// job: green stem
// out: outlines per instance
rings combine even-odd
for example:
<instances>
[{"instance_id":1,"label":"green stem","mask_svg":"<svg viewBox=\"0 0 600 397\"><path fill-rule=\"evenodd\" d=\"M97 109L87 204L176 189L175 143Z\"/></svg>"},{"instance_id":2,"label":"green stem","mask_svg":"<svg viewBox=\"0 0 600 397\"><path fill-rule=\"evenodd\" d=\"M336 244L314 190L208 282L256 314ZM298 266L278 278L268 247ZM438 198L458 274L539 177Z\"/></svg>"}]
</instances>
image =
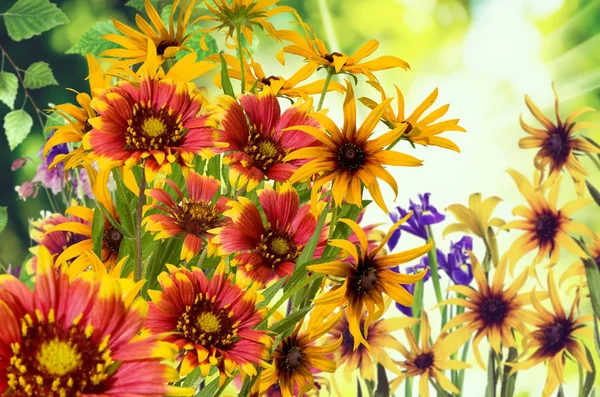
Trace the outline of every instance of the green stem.
<instances>
[{"instance_id":1,"label":"green stem","mask_svg":"<svg viewBox=\"0 0 600 397\"><path fill-rule=\"evenodd\" d=\"M434 288L437 301L439 304L442 300L442 295L441 288L439 280L438 270L437 253L433 234L429 225L427 225L426 228L429 242L433 243L432 247L428 253L429 265Z\"/></svg>"},{"instance_id":2,"label":"green stem","mask_svg":"<svg viewBox=\"0 0 600 397\"><path fill-rule=\"evenodd\" d=\"M317 111L321 110L331 79L333 75L334 70L332 67L328 67L327 70L327 75L324 84L323 89L321 93L317 109Z\"/></svg>"},{"instance_id":3,"label":"green stem","mask_svg":"<svg viewBox=\"0 0 600 397\"><path fill-rule=\"evenodd\" d=\"M421 318L421 312L423 304L424 288L424 283L422 279L415 284L413 304L412 309L414 318ZM413 331L415 336L418 343L420 336L420 322L414 326Z\"/></svg>"},{"instance_id":4,"label":"green stem","mask_svg":"<svg viewBox=\"0 0 600 397\"><path fill-rule=\"evenodd\" d=\"M458 377L457 388L461 391L461 395L462 393L464 381L465 369L461 369L458 374L457 379ZM469 342L468 340L463 348L463 352L461 357L461 361L466 362L470 344L470 340Z\"/></svg>"},{"instance_id":5,"label":"green stem","mask_svg":"<svg viewBox=\"0 0 600 397\"><path fill-rule=\"evenodd\" d=\"M410 377L405 380L405 397L412 397L412 393L413 379L414 378Z\"/></svg>"},{"instance_id":6,"label":"green stem","mask_svg":"<svg viewBox=\"0 0 600 397\"><path fill-rule=\"evenodd\" d=\"M431 378L430 379L430 383L432 384L436 391L438 397L450 397L450 394L443 389L440 385Z\"/></svg>"},{"instance_id":7,"label":"green stem","mask_svg":"<svg viewBox=\"0 0 600 397\"><path fill-rule=\"evenodd\" d=\"M490 349L488 361L488 375L487 379L488 381L485 396L488 397L496 397L496 388L498 379L496 369L496 355L493 349L491 347Z\"/></svg>"},{"instance_id":8,"label":"green stem","mask_svg":"<svg viewBox=\"0 0 600 397\"><path fill-rule=\"evenodd\" d=\"M217 391L214 396L215 397L219 397L227 387L231 381L232 381L235 376L231 376L233 377L229 377L225 382Z\"/></svg>"},{"instance_id":9,"label":"green stem","mask_svg":"<svg viewBox=\"0 0 600 397\"><path fill-rule=\"evenodd\" d=\"M136 282L140 280L142 276L142 271L143 267L142 260L142 227L141 227L143 211L143 207L145 200L145 192L146 186L145 169L143 164L140 183L139 188L139 192L136 215L136 262L134 274L134 279Z\"/></svg>"},{"instance_id":10,"label":"green stem","mask_svg":"<svg viewBox=\"0 0 600 397\"><path fill-rule=\"evenodd\" d=\"M236 26L236 37L238 48L238 57L240 61L241 86L241 94L245 93L245 87L246 83L245 76L245 68L243 50L242 41L241 28L238 26Z\"/></svg>"},{"instance_id":11,"label":"green stem","mask_svg":"<svg viewBox=\"0 0 600 397\"><path fill-rule=\"evenodd\" d=\"M578 396L581 397L585 397L584 394L584 377L583 368L580 362L578 362L578 369L579 383L579 387Z\"/></svg>"}]
</instances>

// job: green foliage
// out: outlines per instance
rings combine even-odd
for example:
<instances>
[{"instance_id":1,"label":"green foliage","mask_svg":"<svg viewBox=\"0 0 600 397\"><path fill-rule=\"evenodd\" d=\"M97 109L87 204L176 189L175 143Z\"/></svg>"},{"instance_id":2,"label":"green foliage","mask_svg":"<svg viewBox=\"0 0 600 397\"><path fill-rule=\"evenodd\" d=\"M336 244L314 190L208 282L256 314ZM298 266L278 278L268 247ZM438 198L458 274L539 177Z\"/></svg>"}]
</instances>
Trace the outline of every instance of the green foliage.
<instances>
[{"instance_id":1,"label":"green foliage","mask_svg":"<svg viewBox=\"0 0 600 397\"><path fill-rule=\"evenodd\" d=\"M231 81L228 74L228 69L227 64L222 54L220 54L221 64L221 82L223 89L224 94L228 95L235 98L235 94L232 85Z\"/></svg>"},{"instance_id":2,"label":"green foliage","mask_svg":"<svg viewBox=\"0 0 600 397\"><path fill-rule=\"evenodd\" d=\"M215 396L217 391L219 388L219 377L215 379L207 385L200 391L193 397L204 397Z\"/></svg>"},{"instance_id":3,"label":"green foliage","mask_svg":"<svg viewBox=\"0 0 600 397\"><path fill-rule=\"evenodd\" d=\"M14 109L14 103L16 99L18 90L18 80L16 75L11 73L5 72L0 72L0 101L6 104L11 110Z\"/></svg>"},{"instance_id":4,"label":"green foliage","mask_svg":"<svg viewBox=\"0 0 600 397\"><path fill-rule=\"evenodd\" d=\"M58 85L58 83L55 79L53 75L52 71L48 63L44 62L35 62L29 66L25 72L24 84L25 88L32 89L37 89L42 88L46 86L53 85Z\"/></svg>"},{"instance_id":5,"label":"green foliage","mask_svg":"<svg viewBox=\"0 0 600 397\"><path fill-rule=\"evenodd\" d=\"M582 397L589 397L594 390L594 385L596 377L596 368L594 363L594 359L592 354L587 346L583 346L585 347L586 355L588 361L591 367L592 371L587 373L585 379L582 392Z\"/></svg>"},{"instance_id":6,"label":"green foliage","mask_svg":"<svg viewBox=\"0 0 600 397\"><path fill-rule=\"evenodd\" d=\"M0 232L2 232L5 228L7 224L8 218L8 216L7 207L0 206Z\"/></svg>"},{"instance_id":7,"label":"green foliage","mask_svg":"<svg viewBox=\"0 0 600 397\"><path fill-rule=\"evenodd\" d=\"M65 119L58 114L54 112L50 112L52 113L49 113L44 123L44 127L43 132L45 138L48 138L47 137L52 130L52 129L49 128L53 127L62 126L66 124Z\"/></svg>"},{"instance_id":8,"label":"green foliage","mask_svg":"<svg viewBox=\"0 0 600 397\"><path fill-rule=\"evenodd\" d=\"M173 264L178 262L183 242L183 240L179 238L168 238L170 239L161 240L157 243L148 244L155 247L152 255L145 270L146 271L144 277L149 281L142 287L142 296L148 297L147 293L148 289L157 289L159 285L158 282L158 275L165 270L166 263Z\"/></svg>"},{"instance_id":9,"label":"green foliage","mask_svg":"<svg viewBox=\"0 0 600 397\"><path fill-rule=\"evenodd\" d=\"M19 41L33 37L69 21L67 17L55 4L51 3L47 0L18 0L12 7L2 14L5 22L8 34L14 41Z\"/></svg>"},{"instance_id":10,"label":"green foliage","mask_svg":"<svg viewBox=\"0 0 600 397\"><path fill-rule=\"evenodd\" d=\"M9 112L5 117L4 122L4 126L5 132L9 145L11 151L15 149L29 134L33 125L33 121L30 115L24 110L20 109Z\"/></svg>"},{"instance_id":11,"label":"green foliage","mask_svg":"<svg viewBox=\"0 0 600 397\"><path fill-rule=\"evenodd\" d=\"M99 208L95 208L94 213L92 227L92 235L93 249L95 254L100 258L102 258L102 246L104 230L104 217L101 210Z\"/></svg>"},{"instance_id":12,"label":"green foliage","mask_svg":"<svg viewBox=\"0 0 600 397\"><path fill-rule=\"evenodd\" d=\"M101 52L111 49L120 47L117 44L107 40L102 39L102 36L109 34L119 34L119 32L111 21L101 21L97 22L85 32L84 32L79 41L66 51L67 54L78 54L85 55L89 53L97 57Z\"/></svg>"},{"instance_id":13,"label":"green foliage","mask_svg":"<svg viewBox=\"0 0 600 397\"><path fill-rule=\"evenodd\" d=\"M133 8L140 12L144 12L145 14L145 5L144 7L145 0L129 0L125 5ZM159 9L160 0L150 0L150 3L157 9Z\"/></svg>"},{"instance_id":14,"label":"green foliage","mask_svg":"<svg viewBox=\"0 0 600 397\"><path fill-rule=\"evenodd\" d=\"M300 309L289 314L283 319L272 326L269 330L276 334L287 334L291 333L291 332L301 319L303 319L306 315L312 308L311 306L307 306L307 307Z\"/></svg>"},{"instance_id":15,"label":"green foliage","mask_svg":"<svg viewBox=\"0 0 600 397\"><path fill-rule=\"evenodd\" d=\"M596 317L600 317L600 271L597 266L593 259L586 258L582 258L584 265L588 284L588 288L590 292L592 307Z\"/></svg>"}]
</instances>

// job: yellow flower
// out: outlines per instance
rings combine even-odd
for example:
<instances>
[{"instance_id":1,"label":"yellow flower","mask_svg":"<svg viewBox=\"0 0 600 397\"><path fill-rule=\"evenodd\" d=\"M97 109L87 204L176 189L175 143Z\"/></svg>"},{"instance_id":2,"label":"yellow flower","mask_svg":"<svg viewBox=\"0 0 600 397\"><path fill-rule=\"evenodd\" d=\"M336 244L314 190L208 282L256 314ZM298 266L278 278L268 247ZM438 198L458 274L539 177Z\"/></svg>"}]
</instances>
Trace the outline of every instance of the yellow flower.
<instances>
[{"instance_id":1,"label":"yellow flower","mask_svg":"<svg viewBox=\"0 0 600 397\"><path fill-rule=\"evenodd\" d=\"M341 206L344 199L348 202L362 207L362 199L361 182L365 185L376 203L387 213L387 209L376 178L380 178L390 185L397 196L398 187L394 177L381 165L408 166L420 166L423 162L407 154L385 150L385 147L395 141L403 132L404 126L396 128L376 139L369 140L389 100L383 102L370 113L358 130L356 124L356 105L352 85L347 80L347 92L343 107L344 113L344 124L341 131L330 118L321 113L313 113L309 115L322 125L329 134L325 134L318 128L302 125L289 128L307 132L319 140L322 146L302 148L287 155L284 161L304 158L312 159L295 171L290 180L293 184L305 180L316 174L322 173L315 181L312 192L312 202L316 203L317 195L326 183L333 181L332 195L337 206Z\"/></svg>"},{"instance_id":2,"label":"yellow flower","mask_svg":"<svg viewBox=\"0 0 600 397\"><path fill-rule=\"evenodd\" d=\"M451 369L459 370L469 368L470 365L458 360L449 359L450 355L460 348L470 337L470 332L467 327L463 327L453 333L440 335L434 343L430 345L430 327L427 314L424 310L422 316L420 332L421 347L418 346L414 332L409 328L404 329L409 343L409 349L399 343L401 353L406 360L396 363L404 370L402 375L392 381L390 385L394 391L406 378L420 376L419 387L419 396L424 397L430 397L428 381L434 378L440 387L456 394L461 394L456 386L444 375L443 371Z\"/></svg>"},{"instance_id":3,"label":"yellow flower","mask_svg":"<svg viewBox=\"0 0 600 397\"><path fill-rule=\"evenodd\" d=\"M573 138L573 133L579 129L588 128L593 128L595 124L584 122L575 122L576 118L587 112L595 110L589 107L583 107L573 111L563 124L559 114L559 101L554 82L552 86L555 97L555 110L557 122L555 124L541 112L539 108L532 102L528 95L525 95L525 102L532 115L543 125L542 129L532 127L524 122L521 115L520 122L522 127L530 136L520 139L519 148L540 148L534 159L535 167L542 171L549 165L550 176L557 176L564 167L568 171L576 185L576 189L578 196L582 197L584 193L586 171L576 156L576 151L586 153L600 153L600 149L583 139Z\"/></svg>"},{"instance_id":4,"label":"yellow flower","mask_svg":"<svg viewBox=\"0 0 600 397\"><path fill-rule=\"evenodd\" d=\"M584 349L579 337L593 337L591 328L584 324L595 320L591 315L574 318L574 310L577 300L574 301L568 316L566 314L560 299L560 293L555 283L552 268L548 274L548 286L550 299L552 307L552 311L547 310L537 299L535 292L531 293L531 301L536 311L528 314L522 313L523 318L536 328L526 335L523 341L524 353L531 349L535 350L524 361L516 363L505 363L512 367L511 374L521 370L525 370L543 362L547 363L547 376L545 385L543 390L542 397L549 397L561 383L565 383L564 374L564 367L566 359L568 353L590 373L592 370Z\"/></svg>"},{"instance_id":5,"label":"yellow flower","mask_svg":"<svg viewBox=\"0 0 600 397\"><path fill-rule=\"evenodd\" d=\"M406 128L401 138L420 145L427 146L432 145L460 152L460 150L456 144L450 140L437 135L447 131L454 131L467 132L464 128L458 125L459 119L453 119L436 122L447 113L450 105L447 104L436 109L423 118L422 116L434 103L438 96L438 90L437 88L406 118L404 99L402 92L397 86L394 86L396 90L398 103L397 108L397 113L395 114L390 102L387 107L383 116L383 121L392 129L400 126L406 123ZM358 98L363 104L371 109L377 108L377 103L370 98ZM381 93L382 101L386 101L387 97L382 87L377 82L372 81L368 82L377 89Z\"/></svg>"},{"instance_id":6,"label":"yellow flower","mask_svg":"<svg viewBox=\"0 0 600 397\"><path fill-rule=\"evenodd\" d=\"M108 57L121 58L126 65L134 65L145 61L148 51L148 44L151 40L156 48L159 65L167 59L172 58L181 50L186 48L185 43L194 35L186 33L195 2L186 0L181 1L177 21L177 25L175 29L175 14L180 1L174 0L170 14L168 30L159 14L149 0L145 0L145 9L150 19L151 25L140 15L136 14L136 23L140 31L134 29L112 18L114 26L124 35L116 34L109 34L102 37L103 39L114 42L124 48L106 50L100 55Z\"/></svg>"},{"instance_id":7,"label":"yellow flower","mask_svg":"<svg viewBox=\"0 0 600 397\"><path fill-rule=\"evenodd\" d=\"M580 259L571 264L560 277L559 284L560 285L569 278L575 277L579 277L579 281L575 287L577 291L577 296L580 297L585 296L585 297L589 296L589 289L587 293L585 291L588 287L585 267L582 260ZM591 237L591 241L586 244L587 251L590 253L589 257L596 265L600 270L600 233L594 233Z\"/></svg>"}]
</instances>

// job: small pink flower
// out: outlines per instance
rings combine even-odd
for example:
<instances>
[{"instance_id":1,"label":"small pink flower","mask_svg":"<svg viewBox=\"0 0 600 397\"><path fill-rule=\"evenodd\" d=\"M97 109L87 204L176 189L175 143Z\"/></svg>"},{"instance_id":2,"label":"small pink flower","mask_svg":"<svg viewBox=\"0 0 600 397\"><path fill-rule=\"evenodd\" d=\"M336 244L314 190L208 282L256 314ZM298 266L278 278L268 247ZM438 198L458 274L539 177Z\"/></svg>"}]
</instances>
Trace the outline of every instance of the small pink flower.
<instances>
[{"instance_id":1,"label":"small pink flower","mask_svg":"<svg viewBox=\"0 0 600 397\"><path fill-rule=\"evenodd\" d=\"M28 160L27 156L22 158L19 158L15 159L11 166L11 170L14 171L15 171L25 166Z\"/></svg>"}]
</instances>

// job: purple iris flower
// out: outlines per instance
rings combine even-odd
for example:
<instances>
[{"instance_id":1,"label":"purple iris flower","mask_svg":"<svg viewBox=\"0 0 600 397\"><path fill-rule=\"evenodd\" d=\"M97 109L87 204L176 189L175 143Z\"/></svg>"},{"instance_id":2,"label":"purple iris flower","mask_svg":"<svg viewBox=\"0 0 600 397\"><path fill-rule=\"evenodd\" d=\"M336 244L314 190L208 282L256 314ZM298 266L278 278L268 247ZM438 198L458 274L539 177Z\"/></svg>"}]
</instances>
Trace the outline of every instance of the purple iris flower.
<instances>
[{"instance_id":1,"label":"purple iris flower","mask_svg":"<svg viewBox=\"0 0 600 397\"><path fill-rule=\"evenodd\" d=\"M441 214L435 207L430 204L430 193L418 194L420 204L416 204L410 199L409 211L397 206L397 213L391 213L390 217L394 223L405 216L411 211L414 212L412 216L394 232L388 241L389 250L393 250L397 244L402 231L412 234L427 241L428 237L427 235L426 226L435 224L444 221L445 215Z\"/></svg>"},{"instance_id":2,"label":"purple iris flower","mask_svg":"<svg viewBox=\"0 0 600 397\"><path fill-rule=\"evenodd\" d=\"M463 236L459 241L450 245L450 251L447 257L447 260L443 267L440 263L440 267L445 271L455 284L464 285L469 285L473 278L472 266L470 262L470 258L466 251L472 251L473 247L473 239L468 236Z\"/></svg>"}]
</instances>

